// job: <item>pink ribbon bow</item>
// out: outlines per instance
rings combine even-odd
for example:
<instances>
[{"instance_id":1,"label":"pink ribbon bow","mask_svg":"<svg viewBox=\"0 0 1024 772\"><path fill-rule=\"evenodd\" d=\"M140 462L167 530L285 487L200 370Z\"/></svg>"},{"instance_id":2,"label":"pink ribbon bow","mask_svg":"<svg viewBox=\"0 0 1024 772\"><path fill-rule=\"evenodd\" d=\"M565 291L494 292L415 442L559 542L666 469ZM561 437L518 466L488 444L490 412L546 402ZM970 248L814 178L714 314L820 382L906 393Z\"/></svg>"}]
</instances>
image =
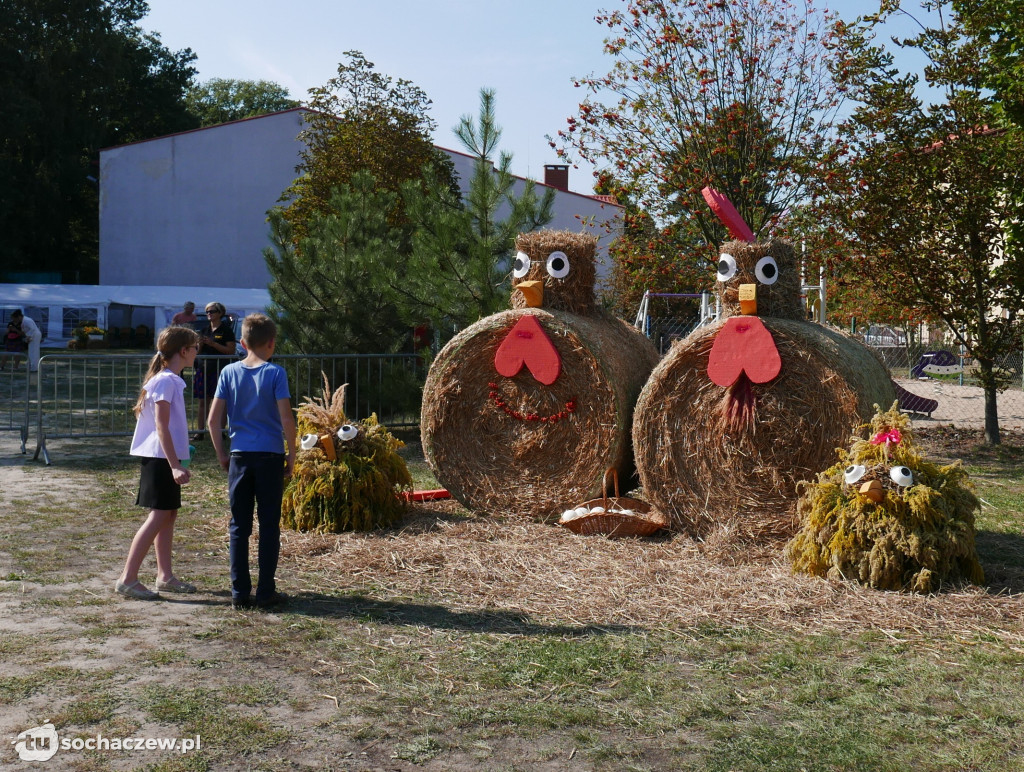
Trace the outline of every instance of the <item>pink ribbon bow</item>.
<instances>
[{"instance_id":1,"label":"pink ribbon bow","mask_svg":"<svg viewBox=\"0 0 1024 772\"><path fill-rule=\"evenodd\" d=\"M886 445L891 444L898 444L901 440L901 434L898 429L891 429L890 431L877 433L871 440L872 444L877 445L885 443Z\"/></svg>"}]
</instances>

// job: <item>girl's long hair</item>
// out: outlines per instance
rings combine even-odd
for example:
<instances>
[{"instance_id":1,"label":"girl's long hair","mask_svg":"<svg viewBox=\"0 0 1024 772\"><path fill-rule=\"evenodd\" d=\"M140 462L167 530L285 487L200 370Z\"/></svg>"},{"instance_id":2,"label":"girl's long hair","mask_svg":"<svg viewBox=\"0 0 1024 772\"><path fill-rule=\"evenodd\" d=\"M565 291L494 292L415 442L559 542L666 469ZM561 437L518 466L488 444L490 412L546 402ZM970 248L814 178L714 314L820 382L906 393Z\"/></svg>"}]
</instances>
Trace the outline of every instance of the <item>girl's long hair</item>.
<instances>
[{"instance_id":1,"label":"girl's long hair","mask_svg":"<svg viewBox=\"0 0 1024 772\"><path fill-rule=\"evenodd\" d=\"M137 418L141 412L146 398L145 385L150 379L160 372L171 358L183 348L199 345L199 335L191 328L179 326L172 326L164 329L160 334L157 341L157 352L152 359L143 380L143 386L133 409Z\"/></svg>"}]
</instances>

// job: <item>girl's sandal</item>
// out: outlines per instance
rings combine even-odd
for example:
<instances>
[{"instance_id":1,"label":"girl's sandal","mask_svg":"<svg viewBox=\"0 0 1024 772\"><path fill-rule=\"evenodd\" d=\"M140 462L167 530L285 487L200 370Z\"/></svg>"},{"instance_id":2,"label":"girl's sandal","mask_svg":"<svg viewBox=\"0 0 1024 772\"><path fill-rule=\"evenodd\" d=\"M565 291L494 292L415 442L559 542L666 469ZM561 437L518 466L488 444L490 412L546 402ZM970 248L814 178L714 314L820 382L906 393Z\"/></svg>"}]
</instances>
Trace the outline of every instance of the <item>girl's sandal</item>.
<instances>
[{"instance_id":1,"label":"girl's sandal","mask_svg":"<svg viewBox=\"0 0 1024 772\"><path fill-rule=\"evenodd\" d=\"M144 587L139 580L129 584L125 584L118 580L115 584L115 592L127 598L142 600L156 600L160 599L160 595Z\"/></svg>"},{"instance_id":2,"label":"girl's sandal","mask_svg":"<svg viewBox=\"0 0 1024 772\"><path fill-rule=\"evenodd\" d=\"M196 593L197 588L191 584L174 577L170 581L166 582L157 581L156 586L157 590L163 592L186 594Z\"/></svg>"}]
</instances>

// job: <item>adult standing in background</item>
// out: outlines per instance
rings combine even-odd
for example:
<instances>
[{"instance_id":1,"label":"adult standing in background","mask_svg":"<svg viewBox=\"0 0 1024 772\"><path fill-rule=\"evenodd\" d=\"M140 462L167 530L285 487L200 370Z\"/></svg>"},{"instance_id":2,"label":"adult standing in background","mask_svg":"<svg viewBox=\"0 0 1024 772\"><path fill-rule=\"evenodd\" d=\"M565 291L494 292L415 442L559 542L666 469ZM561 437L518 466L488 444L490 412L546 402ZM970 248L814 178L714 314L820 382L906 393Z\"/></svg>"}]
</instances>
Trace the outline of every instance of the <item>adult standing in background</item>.
<instances>
[{"instance_id":1,"label":"adult standing in background","mask_svg":"<svg viewBox=\"0 0 1024 772\"><path fill-rule=\"evenodd\" d=\"M236 352L236 338L230 321L225 318L226 310L223 304L213 301L204 308L209 322L200 333L200 356L194 366L193 395L197 403L197 411L196 415L198 432L192 436L193 441L205 439L205 426L208 400L213 397L221 369L231 362ZM218 431L224 427L213 427Z\"/></svg>"},{"instance_id":2,"label":"adult standing in background","mask_svg":"<svg viewBox=\"0 0 1024 772\"><path fill-rule=\"evenodd\" d=\"M42 333L34 321L19 309L12 312L11 319L13 320L17 317L20 321L22 330L27 347L30 373L37 371L40 354L40 349L42 337Z\"/></svg>"},{"instance_id":3,"label":"adult standing in background","mask_svg":"<svg viewBox=\"0 0 1024 772\"><path fill-rule=\"evenodd\" d=\"M183 310L175 314L171 320L171 324L181 326L195 322L197 318L194 312L195 305L191 300L184 304Z\"/></svg>"},{"instance_id":4,"label":"adult standing in background","mask_svg":"<svg viewBox=\"0 0 1024 772\"><path fill-rule=\"evenodd\" d=\"M7 327L4 343L4 351L9 354L23 354L26 348L25 337L22 328L22 316L20 311L16 311L11 314ZM20 364L20 359L14 358L12 364L12 369L18 369ZM6 357L0 360L0 370L6 366Z\"/></svg>"}]
</instances>

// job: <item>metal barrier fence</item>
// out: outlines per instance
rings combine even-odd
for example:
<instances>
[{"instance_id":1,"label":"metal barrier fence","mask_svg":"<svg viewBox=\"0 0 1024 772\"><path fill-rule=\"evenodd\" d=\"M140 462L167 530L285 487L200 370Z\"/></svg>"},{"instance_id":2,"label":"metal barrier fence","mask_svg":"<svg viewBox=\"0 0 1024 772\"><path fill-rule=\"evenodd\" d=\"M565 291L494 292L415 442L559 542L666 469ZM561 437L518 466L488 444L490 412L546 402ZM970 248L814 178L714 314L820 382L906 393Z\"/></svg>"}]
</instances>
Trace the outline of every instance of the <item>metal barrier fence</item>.
<instances>
[{"instance_id":1,"label":"metal barrier fence","mask_svg":"<svg viewBox=\"0 0 1024 772\"><path fill-rule=\"evenodd\" d=\"M0 352L0 431L17 431L20 435L22 455L26 452L30 420L31 375L27 355L23 353L7 352Z\"/></svg>"},{"instance_id":2,"label":"metal barrier fence","mask_svg":"<svg viewBox=\"0 0 1024 772\"><path fill-rule=\"evenodd\" d=\"M134 404L151 357L147 354L70 354L49 354L40 359L38 373L29 373L26 360L22 369L0 369L0 431L20 432L21 452L25 454L30 428L36 426L35 460L42 454L47 464L51 463L46 440L130 436L135 428ZM331 389L348 382L346 414L355 421L375 413L383 424L394 427L417 426L426 367L419 356L408 355L282 355L273 357L288 373L293 404L320 394L323 384L321 373L326 374ZM937 403L932 411L911 414L916 425L954 425L980 429L984 424L984 395L976 380L976 368L969 359L963 359L963 373L914 378L909 376L925 354L911 347L875 347L890 366L894 379L909 393ZM999 394L997 401L1001 428L1024 431L1024 352L1015 352L999 364L1014 378L1014 386ZM195 394L196 374L201 372L213 383L221 363L215 358L199 358L194 372L186 371L186 402L191 429L196 429L207 404ZM5 365L19 364L26 359L23 353L5 355Z\"/></svg>"},{"instance_id":3,"label":"metal barrier fence","mask_svg":"<svg viewBox=\"0 0 1024 772\"><path fill-rule=\"evenodd\" d=\"M34 406L37 442L34 459L42 454L46 463L51 464L46 441L56 439L79 439L133 435L136 421L133 408L152 357L147 354L55 354L40 358ZM391 427L418 426L421 395L426 372L420 356L408 355L278 355L272 360L283 367L288 375L293 406L307 398L322 395L325 374L331 390L345 383L349 384L346 394L345 415L352 420L364 419L374 412L382 423ZM200 421L209 407L204 395L211 395L221 368L234 359L221 357L199 357L194 368L183 373L186 384L185 398L190 430L197 430L206 421Z\"/></svg>"}]
</instances>

